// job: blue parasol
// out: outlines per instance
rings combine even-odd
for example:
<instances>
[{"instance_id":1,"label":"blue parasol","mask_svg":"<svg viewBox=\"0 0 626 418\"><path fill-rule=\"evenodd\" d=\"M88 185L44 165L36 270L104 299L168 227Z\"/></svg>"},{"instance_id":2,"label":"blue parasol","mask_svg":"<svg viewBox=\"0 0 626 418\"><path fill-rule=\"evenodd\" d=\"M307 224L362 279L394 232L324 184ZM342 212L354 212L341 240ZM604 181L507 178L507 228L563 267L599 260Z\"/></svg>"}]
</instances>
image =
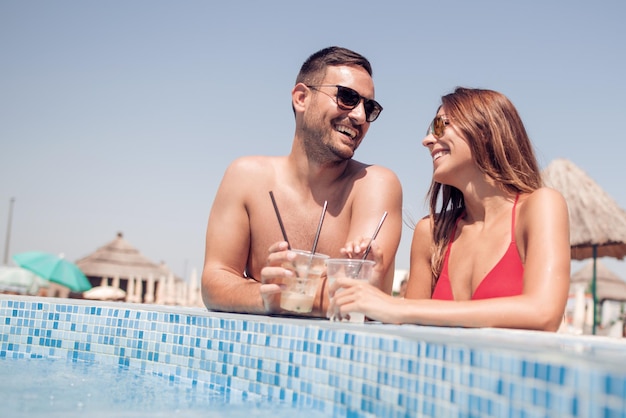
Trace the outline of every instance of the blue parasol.
<instances>
[{"instance_id":1,"label":"blue parasol","mask_svg":"<svg viewBox=\"0 0 626 418\"><path fill-rule=\"evenodd\" d=\"M35 273L46 280L65 286L75 292L82 292L88 290L92 287L84 273L73 263L61 257L51 254L43 252L25 252L13 256L14 261L21 267Z\"/></svg>"}]
</instances>

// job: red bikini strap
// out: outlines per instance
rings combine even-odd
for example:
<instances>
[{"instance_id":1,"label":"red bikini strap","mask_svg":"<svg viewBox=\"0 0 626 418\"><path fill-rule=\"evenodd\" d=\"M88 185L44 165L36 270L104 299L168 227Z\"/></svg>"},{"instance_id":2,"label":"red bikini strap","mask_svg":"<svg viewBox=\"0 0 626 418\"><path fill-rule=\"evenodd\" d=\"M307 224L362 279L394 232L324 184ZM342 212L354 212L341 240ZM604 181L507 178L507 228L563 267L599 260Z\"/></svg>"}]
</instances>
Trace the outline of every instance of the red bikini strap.
<instances>
[{"instance_id":1,"label":"red bikini strap","mask_svg":"<svg viewBox=\"0 0 626 418\"><path fill-rule=\"evenodd\" d=\"M514 244L515 242L515 226L516 210L516 206L518 202L519 197L519 193L518 193L515 198L514 205L512 211L512 216L511 235L511 240Z\"/></svg>"}]
</instances>

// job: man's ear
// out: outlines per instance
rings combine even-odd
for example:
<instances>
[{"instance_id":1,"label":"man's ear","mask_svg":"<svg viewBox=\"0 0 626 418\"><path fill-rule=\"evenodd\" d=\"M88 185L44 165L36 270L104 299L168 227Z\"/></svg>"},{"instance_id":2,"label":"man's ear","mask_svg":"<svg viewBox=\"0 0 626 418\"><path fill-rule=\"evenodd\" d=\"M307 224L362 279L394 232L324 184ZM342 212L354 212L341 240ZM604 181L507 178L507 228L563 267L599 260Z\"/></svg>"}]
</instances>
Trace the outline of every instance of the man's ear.
<instances>
[{"instance_id":1,"label":"man's ear","mask_svg":"<svg viewBox=\"0 0 626 418\"><path fill-rule=\"evenodd\" d=\"M306 106L306 100L309 95L310 91L303 83L297 83L292 90L292 104L295 111L300 111L300 112L304 110Z\"/></svg>"}]
</instances>

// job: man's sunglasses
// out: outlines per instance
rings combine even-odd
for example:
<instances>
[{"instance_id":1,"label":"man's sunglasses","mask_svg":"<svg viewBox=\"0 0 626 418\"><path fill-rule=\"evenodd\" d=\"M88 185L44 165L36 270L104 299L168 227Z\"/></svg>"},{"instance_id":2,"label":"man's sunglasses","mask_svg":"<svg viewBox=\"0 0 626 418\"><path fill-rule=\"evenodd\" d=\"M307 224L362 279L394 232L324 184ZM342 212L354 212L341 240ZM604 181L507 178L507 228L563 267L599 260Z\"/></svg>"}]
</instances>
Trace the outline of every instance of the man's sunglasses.
<instances>
[{"instance_id":1,"label":"man's sunglasses","mask_svg":"<svg viewBox=\"0 0 626 418\"><path fill-rule=\"evenodd\" d=\"M432 134L436 139L440 139L444 134L444 128L450 124L450 120L446 117L441 115L435 117L429 126L427 131L427 135Z\"/></svg>"},{"instance_id":2,"label":"man's sunglasses","mask_svg":"<svg viewBox=\"0 0 626 418\"><path fill-rule=\"evenodd\" d=\"M339 85L307 85L307 87L321 92L332 98L333 97L318 88L324 87L332 87L337 88L335 99L338 106L344 110L351 110L357 107L362 100L364 104L364 108L367 122L372 122L376 120L384 108L379 103L372 99L368 99L363 97L356 91L354 89Z\"/></svg>"}]
</instances>

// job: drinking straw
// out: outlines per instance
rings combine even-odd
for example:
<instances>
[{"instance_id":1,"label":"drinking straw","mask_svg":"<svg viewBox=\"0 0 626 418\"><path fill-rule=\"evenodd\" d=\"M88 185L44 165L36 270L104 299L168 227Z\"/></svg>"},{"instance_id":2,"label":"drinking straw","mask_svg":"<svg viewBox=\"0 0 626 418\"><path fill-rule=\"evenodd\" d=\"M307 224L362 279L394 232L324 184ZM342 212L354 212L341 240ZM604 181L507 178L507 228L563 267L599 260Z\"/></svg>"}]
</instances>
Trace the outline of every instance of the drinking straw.
<instances>
[{"instance_id":1,"label":"drinking straw","mask_svg":"<svg viewBox=\"0 0 626 418\"><path fill-rule=\"evenodd\" d=\"M316 249L318 241L322 226L323 221L327 208L327 201L325 201L324 204L322 212L320 218L318 226L313 245L311 253L315 254Z\"/></svg>"},{"instance_id":2,"label":"drinking straw","mask_svg":"<svg viewBox=\"0 0 626 418\"><path fill-rule=\"evenodd\" d=\"M376 238L379 231L387 215L387 211L385 211L376 229L373 234L366 250L362 258L364 261L367 257L371 249L371 245L372 241Z\"/></svg>"},{"instance_id":3,"label":"drinking straw","mask_svg":"<svg viewBox=\"0 0 626 418\"><path fill-rule=\"evenodd\" d=\"M290 246L282 220L273 193L273 191L269 191L269 194L271 198L273 205L282 234L284 239L288 244L288 249L291 250L291 246Z\"/></svg>"}]
</instances>

